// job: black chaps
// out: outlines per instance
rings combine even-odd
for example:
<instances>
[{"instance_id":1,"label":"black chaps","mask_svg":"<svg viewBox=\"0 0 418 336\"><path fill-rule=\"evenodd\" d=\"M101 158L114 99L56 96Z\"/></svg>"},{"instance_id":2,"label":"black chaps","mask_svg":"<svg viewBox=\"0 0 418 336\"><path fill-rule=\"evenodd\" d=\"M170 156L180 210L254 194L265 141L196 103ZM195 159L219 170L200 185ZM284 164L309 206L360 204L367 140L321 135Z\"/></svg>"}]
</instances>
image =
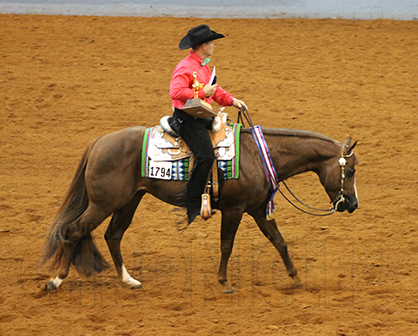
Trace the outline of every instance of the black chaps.
<instances>
[{"instance_id":1,"label":"black chaps","mask_svg":"<svg viewBox=\"0 0 418 336\"><path fill-rule=\"evenodd\" d=\"M175 109L173 115L173 116L180 125L179 132L180 137L184 140L194 155L195 161L191 177L188 183L188 188L187 192L186 205L193 204L197 205L198 202L200 209L201 196L204 191L211 168L215 159L214 151L212 145L207 129L208 120L196 118L179 109Z\"/></svg>"}]
</instances>

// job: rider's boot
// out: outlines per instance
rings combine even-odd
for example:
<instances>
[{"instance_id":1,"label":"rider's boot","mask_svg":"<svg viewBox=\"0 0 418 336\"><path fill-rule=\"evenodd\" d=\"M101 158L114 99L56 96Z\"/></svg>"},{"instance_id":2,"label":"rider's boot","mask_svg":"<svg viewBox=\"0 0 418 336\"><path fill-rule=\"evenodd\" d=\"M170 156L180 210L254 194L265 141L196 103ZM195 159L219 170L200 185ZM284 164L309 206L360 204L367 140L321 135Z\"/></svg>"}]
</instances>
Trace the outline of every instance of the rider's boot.
<instances>
[{"instance_id":1,"label":"rider's boot","mask_svg":"<svg viewBox=\"0 0 418 336\"><path fill-rule=\"evenodd\" d=\"M186 201L188 220L188 224L192 223L197 216L200 215L201 207L201 198L206 186L208 176L215 158L213 154L207 158L200 159L193 169L192 175L188 183L187 197Z\"/></svg>"}]
</instances>

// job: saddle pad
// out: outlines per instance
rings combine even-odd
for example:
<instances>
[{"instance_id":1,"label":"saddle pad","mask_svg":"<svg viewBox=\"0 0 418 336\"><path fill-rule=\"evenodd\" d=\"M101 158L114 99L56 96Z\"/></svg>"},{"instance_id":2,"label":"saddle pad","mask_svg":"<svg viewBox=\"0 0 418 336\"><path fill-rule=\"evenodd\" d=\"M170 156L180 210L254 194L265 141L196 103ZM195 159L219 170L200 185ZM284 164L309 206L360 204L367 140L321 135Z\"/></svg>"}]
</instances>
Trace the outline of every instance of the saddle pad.
<instances>
[{"instance_id":1,"label":"saddle pad","mask_svg":"<svg viewBox=\"0 0 418 336\"><path fill-rule=\"evenodd\" d=\"M166 133L159 125L146 130L144 137L142 155L141 176L159 179L187 181L190 176L194 161L193 155L186 144L178 137L173 137ZM242 124L227 124L222 132L216 132L208 131L214 146L215 155L218 161L218 166L222 173L220 177L224 179L237 179L239 176L239 137Z\"/></svg>"}]
</instances>

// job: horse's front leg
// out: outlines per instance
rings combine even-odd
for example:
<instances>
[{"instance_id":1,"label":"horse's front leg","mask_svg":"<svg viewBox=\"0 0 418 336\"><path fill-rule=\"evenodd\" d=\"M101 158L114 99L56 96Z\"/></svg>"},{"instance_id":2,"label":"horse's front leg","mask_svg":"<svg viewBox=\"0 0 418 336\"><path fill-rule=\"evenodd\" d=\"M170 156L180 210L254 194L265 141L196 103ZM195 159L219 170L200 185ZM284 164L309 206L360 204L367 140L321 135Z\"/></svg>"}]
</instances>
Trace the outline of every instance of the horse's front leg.
<instances>
[{"instance_id":1,"label":"horse's front leg","mask_svg":"<svg viewBox=\"0 0 418 336\"><path fill-rule=\"evenodd\" d=\"M219 283L223 285L223 294L231 294L235 292L235 290L232 286L227 279L227 269L228 261L232 251L235 236L241 220L243 213L243 209L228 209L222 211L221 239L221 259L218 274L218 279Z\"/></svg>"},{"instance_id":2,"label":"horse's front leg","mask_svg":"<svg viewBox=\"0 0 418 336\"><path fill-rule=\"evenodd\" d=\"M304 288L304 285L300 278L294 265L289 255L287 245L279 231L275 220L267 220L265 214L265 207L262 207L257 211L249 214L255 219L257 224L263 233L271 242L279 252L284 263L289 276L293 279L293 284L295 288Z\"/></svg>"}]
</instances>

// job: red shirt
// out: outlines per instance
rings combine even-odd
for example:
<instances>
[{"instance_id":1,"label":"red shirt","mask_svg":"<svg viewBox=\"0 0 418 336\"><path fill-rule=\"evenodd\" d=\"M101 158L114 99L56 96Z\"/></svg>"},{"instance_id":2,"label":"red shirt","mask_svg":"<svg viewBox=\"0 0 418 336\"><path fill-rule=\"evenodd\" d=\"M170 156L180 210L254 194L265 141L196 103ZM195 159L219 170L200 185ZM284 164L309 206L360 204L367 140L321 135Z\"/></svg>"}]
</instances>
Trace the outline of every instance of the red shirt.
<instances>
[{"instance_id":1,"label":"red shirt","mask_svg":"<svg viewBox=\"0 0 418 336\"><path fill-rule=\"evenodd\" d=\"M188 56L179 63L175 68L170 86L170 96L172 100L172 106L176 108L181 109L186 103L188 99L194 98L194 93L192 87L194 78L192 73L196 71L197 77L197 81L206 85L209 81L211 76L211 71L208 65L202 66L201 64L203 61L195 52L191 50ZM199 98L204 99L207 103L211 104L213 98L218 103L223 106L232 106L233 96L218 86L213 96L205 99L205 94L203 89L199 90L198 93Z\"/></svg>"}]
</instances>

